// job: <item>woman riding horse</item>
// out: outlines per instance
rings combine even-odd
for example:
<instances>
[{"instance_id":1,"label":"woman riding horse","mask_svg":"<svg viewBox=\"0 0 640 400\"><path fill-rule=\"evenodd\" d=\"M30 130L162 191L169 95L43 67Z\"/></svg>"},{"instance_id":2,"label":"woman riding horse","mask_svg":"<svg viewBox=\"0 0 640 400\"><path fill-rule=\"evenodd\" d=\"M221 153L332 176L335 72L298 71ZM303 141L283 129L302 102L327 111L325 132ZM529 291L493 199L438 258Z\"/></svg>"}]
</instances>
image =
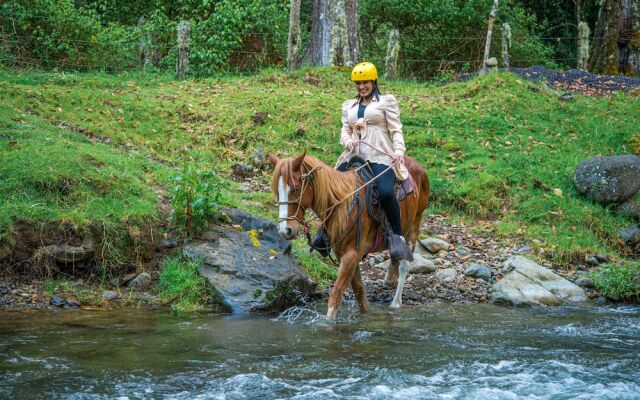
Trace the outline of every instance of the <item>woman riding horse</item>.
<instances>
[{"instance_id":1,"label":"woman riding horse","mask_svg":"<svg viewBox=\"0 0 640 400\"><path fill-rule=\"evenodd\" d=\"M342 127L340 141L345 150L336 163L338 171L347 171L349 156L356 155L368 162L376 178L379 200L392 231L389 236L389 249L392 260L403 260L413 261L413 257L403 235L400 208L395 192L395 179L404 180L408 178L409 174L404 164L405 147L397 102L393 94L381 95L377 82L378 76L376 66L369 62L361 62L354 67L351 74L351 80L356 84L357 94L355 99L346 100L342 106ZM329 254L331 244L326 232L320 228L312 244L315 249L325 256Z\"/></svg>"}]
</instances>

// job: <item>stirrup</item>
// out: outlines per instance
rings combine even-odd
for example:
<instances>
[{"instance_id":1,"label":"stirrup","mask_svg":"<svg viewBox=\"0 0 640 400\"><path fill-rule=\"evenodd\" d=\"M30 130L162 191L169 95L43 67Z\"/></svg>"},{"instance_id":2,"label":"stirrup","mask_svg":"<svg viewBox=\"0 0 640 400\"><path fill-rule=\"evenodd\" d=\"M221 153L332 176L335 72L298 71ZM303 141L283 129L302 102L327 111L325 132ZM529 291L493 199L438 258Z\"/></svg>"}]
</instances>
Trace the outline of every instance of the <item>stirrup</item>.
<instances>
[{"instance_id":1,"label":"stirrup","mask_svg":"<svg viewBox=\"0 0 640 400\"><path fill-rule=\"evenodd\" d=\"M413 255L404 237L390 232L389 239L389 250L392 261L405 260L410 261L414 261Z\"/></svg>"},{"instance_id":2,"label":"stirrup","mask_svg":"<svg viewBox=\"0 0 640 400\"><path fill-rule=\"evenodd\" d=\"M329 237L326 233L322 228L318 228L316 235L310 244L310 251L316 250L320 255L324 257L328 257L330 253L331 247L331 241Z\"/></svg>"}]
</instances>

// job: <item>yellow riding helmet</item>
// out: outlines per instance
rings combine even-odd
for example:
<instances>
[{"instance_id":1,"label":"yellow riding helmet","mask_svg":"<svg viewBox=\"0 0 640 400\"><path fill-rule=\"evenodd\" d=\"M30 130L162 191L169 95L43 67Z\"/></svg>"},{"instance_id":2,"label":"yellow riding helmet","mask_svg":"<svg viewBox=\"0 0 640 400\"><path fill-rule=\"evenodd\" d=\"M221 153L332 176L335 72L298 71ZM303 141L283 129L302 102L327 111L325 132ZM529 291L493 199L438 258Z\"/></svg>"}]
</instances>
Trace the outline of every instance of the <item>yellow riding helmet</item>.
<instances>
[{"instance_id":1,"label":"yellow riding helmet","mask_svg":"<svg viewBox=\"0 0 640 400\"><path fill-rule=\"evenodd\" d=\"M355 65L352 71L351 76L351 81L369 81L369 80L373 81L378 79L378 75L377 70L374 64L370 62L362 62L356 65Z\"/></svg>"}]
</instances>

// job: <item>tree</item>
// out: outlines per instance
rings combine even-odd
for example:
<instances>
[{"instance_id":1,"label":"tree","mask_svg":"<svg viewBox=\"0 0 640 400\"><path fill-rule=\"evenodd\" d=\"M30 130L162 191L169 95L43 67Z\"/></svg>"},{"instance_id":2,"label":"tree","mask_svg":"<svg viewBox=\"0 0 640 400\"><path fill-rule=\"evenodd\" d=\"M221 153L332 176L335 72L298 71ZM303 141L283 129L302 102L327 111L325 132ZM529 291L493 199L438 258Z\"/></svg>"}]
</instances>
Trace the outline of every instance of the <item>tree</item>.
<instances>
[{"instance_id":1,"label":"tree","mask_svg":"<svg viewBox=\"0 0 640 400\"><path fill-rule=\"evenodd\" d=\"M640 23L639 6L640 0L602 0L594 33L592 48L592 54L589 65L591 71L610 75L621 74L633 75L640 73Z\"/></svg>"},{"instance_id":2,"label":"tree","mask_svg":"<svg viewBox=\"0 0 640 400\"><path fill-rule=\"evenodd\" d=\"M351 65L359 61L358 12L358 0L313 0L313 10L310 42L303 58L304 63L317 66L340 65Z\"/></svg>"},{"instance_id":3,"label":"tree","mask_svg":"<svg viewBox=\"0 0 640 400\"><path fill-rule=\"evenodd\" d=\"M291 0L290 5L290 18L289 23L288 46L288 53L287 64L290 72L298 67L299 55L298 56L300 41L300 6L301 0Z\"/></svg>"}]
</instances>

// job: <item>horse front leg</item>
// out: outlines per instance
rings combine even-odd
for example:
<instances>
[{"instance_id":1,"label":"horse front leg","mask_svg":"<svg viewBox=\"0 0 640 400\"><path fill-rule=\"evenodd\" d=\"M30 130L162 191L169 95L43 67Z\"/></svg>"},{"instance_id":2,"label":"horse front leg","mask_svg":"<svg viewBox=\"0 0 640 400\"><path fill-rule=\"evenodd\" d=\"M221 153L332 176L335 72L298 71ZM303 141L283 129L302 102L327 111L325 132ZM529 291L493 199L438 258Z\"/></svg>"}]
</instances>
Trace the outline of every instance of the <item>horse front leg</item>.
<instances>
[{"instance_id":1,"label":"horse front leg","mask_svg":"<svg viewBox=\"0 0 640 400\"><path fill-rule=\"evenodd\" d=\"M344 292L353 279L356 268L358 264L357 252L353 251L348 251L340 257L340 265L337 279L329 297L328 304L327 319L334 319L337 313L338 308L343 298Z\"/></svg>"},{"instance_id":2,"label":"horse front leg","mask_svg":"<svg viewBox=\"0 0 640 400\"><path fill-rule=\"evenodd\" d=\"M351 285L359 305L360 313L364 313L368 312L368 306L364 286L362 281L360 268L357 264L351 283Z\"/></svg>"}]
</instances>

